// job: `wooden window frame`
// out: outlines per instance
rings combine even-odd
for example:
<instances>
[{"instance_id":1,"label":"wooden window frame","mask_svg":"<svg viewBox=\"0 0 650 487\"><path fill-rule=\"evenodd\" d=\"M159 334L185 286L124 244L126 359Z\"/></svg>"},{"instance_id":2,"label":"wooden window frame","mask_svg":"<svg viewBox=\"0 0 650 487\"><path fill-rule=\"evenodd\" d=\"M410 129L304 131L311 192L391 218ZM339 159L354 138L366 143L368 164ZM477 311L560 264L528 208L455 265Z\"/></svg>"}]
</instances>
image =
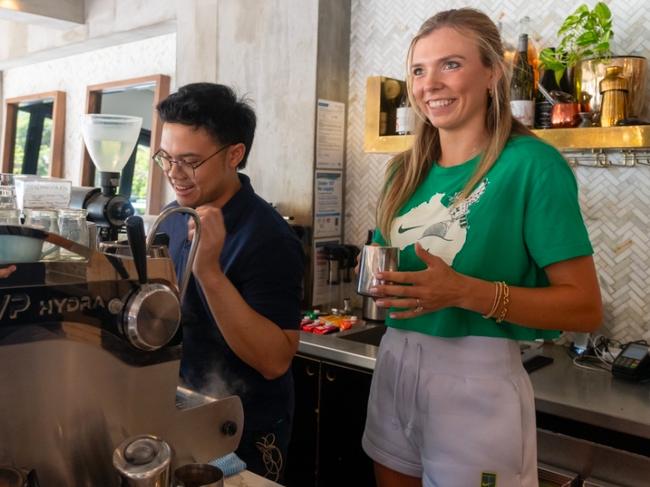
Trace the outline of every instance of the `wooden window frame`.
<instances>
[{"instance_id":1,"label":"wooden window frame","mask_svg":"<svg viewBox=\"0 0 650 487\"><path fill-rule=\"evenodd\" d=\"M15 143L18 109L20 104L26 102L34 102L47 99L53 99L52 118L53 123L52 131L49 177L63 177L64 143L65 125L66 95L64 91L52 91L48 92L15 97L6 99L4 106L5 115L3 137L2 173L13 173L13 162L15 151Z\"/></svg>"},{"instance_id":2,"label":"wooden window frame","mask_svg":"<svg viewBox=\"0 0 650 487\"><path fill-rule=\"evenodd\" d=\"M87 86L86 97L86 108L85 113L99 113L101 109L101 97L104 91L108 90L133 87L145 84L155 84L152 111L152 122L151 133L150 156L152 156L159 146L162 132L162 123L156 111L156 105L170 94L170 76L160 74L154 75L97 84ZM163 188L166 184L166 179L162 170L155 164L151 164L148 177L146 214L158 214L162 207ZM95 169L84 144L83 146L81 182L82 186L94 186Z\"/></svg>"}]
</instances>

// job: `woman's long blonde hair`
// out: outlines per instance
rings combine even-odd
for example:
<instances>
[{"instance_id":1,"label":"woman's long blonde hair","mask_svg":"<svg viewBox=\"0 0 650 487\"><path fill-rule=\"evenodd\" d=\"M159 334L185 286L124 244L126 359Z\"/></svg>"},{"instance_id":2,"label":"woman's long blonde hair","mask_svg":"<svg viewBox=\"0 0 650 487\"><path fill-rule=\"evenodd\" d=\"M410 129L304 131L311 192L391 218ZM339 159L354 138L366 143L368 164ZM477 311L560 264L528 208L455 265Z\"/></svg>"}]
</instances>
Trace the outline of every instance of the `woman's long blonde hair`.
<instances>
[{"instance_id":1,"label":"woman's long blonde hair","mask_svg":"<svg viewBox=\"0 0 650 487\"><path fill-rule=\"evenodd\" d=\"M441 12L426 20L410 43L407 56L407 72L406 76L408 93L411 105L417 112L414 143L412 148L396 156L388 163L383 190L380 195L377 213L377 225L386 241L390 242L390 229L393 219L428 173L434 161L440 160L442 153L438 128L432 126L413 99L411 68L413 49L417 41L442 27L451 27L465 34L470 34L477 42L481 60L484 66L493 69L493 84L486 95L487 109L485 124L489 137L488 144L475 171L462 190L457 202L467 197L495 163L512 134L532 134L529 130L512 117L509 101L510 74L505 62L503 48L498 30L488 16L477 10L469 8L461 8Z\"/></svg>"}]
</instances>

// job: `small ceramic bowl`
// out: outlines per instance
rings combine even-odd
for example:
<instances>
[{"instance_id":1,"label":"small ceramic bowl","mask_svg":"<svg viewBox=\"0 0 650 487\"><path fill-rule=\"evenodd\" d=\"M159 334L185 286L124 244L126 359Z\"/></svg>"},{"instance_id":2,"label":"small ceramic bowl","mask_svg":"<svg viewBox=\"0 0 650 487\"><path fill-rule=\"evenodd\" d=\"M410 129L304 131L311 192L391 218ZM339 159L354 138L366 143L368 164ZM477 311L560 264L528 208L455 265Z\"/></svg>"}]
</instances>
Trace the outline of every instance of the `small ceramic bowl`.
<instances>
[{"instance_id":1,"label":"small ceramic bowl","mask_svg":"<svg viewBox=\"0 0 650 487\"><path fill-rule=\"evenodd\" d=\"M43 240L22 235L0 234L0 264L8 264L21 263L36 262L40 260L42 255Z\"/></svg>"}]
</instances>

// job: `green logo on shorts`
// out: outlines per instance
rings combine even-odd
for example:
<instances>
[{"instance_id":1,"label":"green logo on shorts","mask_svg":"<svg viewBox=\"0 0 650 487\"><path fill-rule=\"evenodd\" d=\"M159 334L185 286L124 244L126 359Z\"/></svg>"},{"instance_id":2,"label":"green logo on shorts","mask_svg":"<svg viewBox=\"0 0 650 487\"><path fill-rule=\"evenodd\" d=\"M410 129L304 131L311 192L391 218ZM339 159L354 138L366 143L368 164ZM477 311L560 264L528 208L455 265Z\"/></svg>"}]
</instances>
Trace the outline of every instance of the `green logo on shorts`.
<instances>
[{"instance_id":1,"label":"green logo on shorts","mask_svg":"<svg viewBox=\"0 0 650 487\"><path fill-rule=\"evenodd\" d=\"M497 477L495 473L487 472L482 472L481 477L481 487L496 487L497 485L496 477Z\"/></svg>"}]
</instances>

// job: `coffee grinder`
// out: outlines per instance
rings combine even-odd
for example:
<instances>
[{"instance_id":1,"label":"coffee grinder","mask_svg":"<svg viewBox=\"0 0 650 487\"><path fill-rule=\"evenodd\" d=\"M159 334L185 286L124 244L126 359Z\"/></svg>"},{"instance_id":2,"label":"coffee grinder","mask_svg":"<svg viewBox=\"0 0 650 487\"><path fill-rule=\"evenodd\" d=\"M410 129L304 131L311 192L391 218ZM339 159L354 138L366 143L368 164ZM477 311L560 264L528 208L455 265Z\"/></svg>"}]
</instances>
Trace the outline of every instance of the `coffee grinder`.
<instances>
[{"instance_id":1,"label":"coffee grinder","mask_svg":"<svg viewBox=\"0 0 650 487\"><path fill-rule=\"evenodd\" d=\"M100 188L88 187L72 187L70 207L87 209L88 213L87 219L97 225L98 241L115 241L126 219L136 212L127 197L117 193L121 173L136 145L142 124L142 118L132 116L101 114L85 114L82 123L82 133L84 142L93 163L100 176Z\"/></svg>"}]
</instances>

